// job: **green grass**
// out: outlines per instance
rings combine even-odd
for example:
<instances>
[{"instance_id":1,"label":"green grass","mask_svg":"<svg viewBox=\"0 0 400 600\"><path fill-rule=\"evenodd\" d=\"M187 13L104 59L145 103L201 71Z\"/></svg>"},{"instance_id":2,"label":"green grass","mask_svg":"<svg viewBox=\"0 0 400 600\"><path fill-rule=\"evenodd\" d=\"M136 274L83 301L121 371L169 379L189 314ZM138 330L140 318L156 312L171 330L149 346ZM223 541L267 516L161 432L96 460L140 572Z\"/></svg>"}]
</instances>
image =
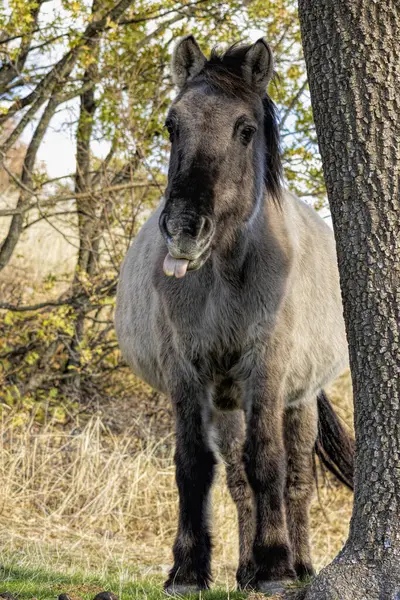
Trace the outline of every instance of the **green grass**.
<instances>
[{"instance_id":1,"label":"green grass","mask_svg":"<svg viewBox=\"0 0 400 600\"><path fill-rule=\"evenodd\" d=\"M2 565L0 572L0 593L9 592L21 600L34 598L38 600L54 600L62 593L68 594L72 599L92 600L97 593L103 591L109 591L115 593L122 600L165 600L165 596L162 590L162 578L155 577L140 581L131 581L127 573L122 573L118 576L114 575L102 577L75 574L68 575L39 568L31 568L24 566L12 566ZM217 589L200 594L204 600L242 600L247 596L242 593L220 589ZM192 598L198 598L198 595L193 595Z\"/></svg>"}]
</instances>

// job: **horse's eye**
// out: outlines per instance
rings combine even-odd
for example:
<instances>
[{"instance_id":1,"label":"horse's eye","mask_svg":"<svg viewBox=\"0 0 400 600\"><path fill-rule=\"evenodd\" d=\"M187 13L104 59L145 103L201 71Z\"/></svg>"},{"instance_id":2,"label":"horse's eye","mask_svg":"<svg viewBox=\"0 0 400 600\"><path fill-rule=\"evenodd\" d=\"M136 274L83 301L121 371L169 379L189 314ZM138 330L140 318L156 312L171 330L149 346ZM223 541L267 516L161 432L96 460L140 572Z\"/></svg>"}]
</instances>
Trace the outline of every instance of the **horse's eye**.
<instances>
[{"instance_id":1,"label":"horse's eye","mask_svg":"<svg viewBox=\"0 0 400 600\"><path fill-rule=\"evenodd\" d=\"M248 145L252 138L256 130L254 127L250 126L245 126L240 132L240 138L241 140L244 145Z\"/></svg>"},{"instance_id":2,"label":"horse's eye","mask_svg":"<svg viewBox=\"0 0 400 600\"><path fill-rule=\"evenodd\" d=\"M174 138L176 129L176 124L173 119L167 119L165 123L165 126L168 131L170 141L172 142Z\"/></svg>"}]
</instances>

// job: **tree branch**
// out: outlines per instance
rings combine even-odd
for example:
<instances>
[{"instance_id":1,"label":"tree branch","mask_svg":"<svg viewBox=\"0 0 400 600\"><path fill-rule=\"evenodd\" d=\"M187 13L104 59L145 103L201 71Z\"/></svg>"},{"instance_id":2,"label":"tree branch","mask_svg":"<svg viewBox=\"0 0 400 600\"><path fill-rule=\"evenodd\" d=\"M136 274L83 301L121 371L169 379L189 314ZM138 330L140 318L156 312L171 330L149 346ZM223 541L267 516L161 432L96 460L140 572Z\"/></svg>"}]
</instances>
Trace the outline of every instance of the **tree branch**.
<instances>
[{"instance_id":1,"label":"tree branch","mask_svg":"<svg viewBox=\"0 0 400 600\"><path fill-rule=\"evenodd\" d=\"M43 200L37 199L37 202L32 203L24 208L18 208L0 209L0 217L7 217L19 214L24 214L27 212L39 207L44 208L52 206L56 203L63 202L71 200L82 199L90 197L100 197L106 194L120 192L128 191L131 189L140 188L155 187L159 188L161 184L157 182L143 181L145 182L132 182L124 184L114 185L103 188L96 189L92 189L86 192L65 194ZM31 195L34 196L34 192L30 191Z\"/></svg>"},{"instance_id":2,"label":"tree branch","mask_svg":"<svg viewBox=\"0 0 400 600\"><path fill-rule=\"evenodd\" d=\"M20 73L24 66L28 56L30 49L31 42L33 37L33 32L37 24L40 10L40 3L31 6L30 15L32 18L32 27L26 37L22 38L19 51L18 56L15 62L10 61L4 64L0 68L0 95L2 95L10 83L15 77L20 75Z\"/></svg>"},{"instance_id":3,"label":"tree branch","mask_svg":"<svg viewBox=\"0 0 400 600\"><path fill-rule=\"evenodd\" d=\"M294 107L297 103L305 90L307 86L307 78L300 87L297 92L293 97L290 102L283 116L280 121L280 128L282 129L287 119Z\"/></svg>"},{"instance_id":4,"label":"tree branch","mask_svg":"<svg viewBox=\"0 0 400 600\"><path fill-rule=\"evenodd\" d=\"M61 298L54 301L48 301L30 305L16 305L6 302L0 302L0 310L8 310L14 312L25 312L34 311L49 307L57 307L69 305L76 306L82 303L85 299L87 300L96 295L110 296L116 292L117 284L117 279L113 279L104 282L93 290L87 291L88 292L82 291L78 294L73 295L63 299ZM95 304L91 303L91 306L96 306Z\"/></svg>"},{"instance_id":5,"label":"tree branch","mask_svg":"<svg viewBox=\"0 0 400 600\"><path fill-rule=\"evenodd\" d=\"M19 124L2 147L4 153L8 150L29 121L50 95L54 86L63 75L64 69L68 70L71 63L74 64L84 45L87 45L88 41L96 37L107 28L110 21L114 22L118 22L124 11L132 4L133 0L120 0L120 2L103 17L90 23L82 34L80 41L60 59L56 65L49 71L43 79L33 91L22 99L16 101L5 114L0 117L0 125L13 116L23 108L33 103L33 105L26 115L22 118Z\"/></svg>"},{"instance_id":6,"label":"tree branch","mask_svg":"<svg viewBox=\"0 0 400 600\"><path fill-rule=\"evenodd\" d=\"M30 191L26 192L26 188L30 189L32 184L33 170L38 150L53 116L59 103L57 93L62 85L59 82L54 94L50 99L33 135L27 150L22 168L21 181L24 187L19 197L16 209L24 209L29 199ZM7 235L0 247L0 271L8 264L21 233L23 226L23 212L13 215ZM73 61L69 66L69 73L73 67ZM63 74L68 75L68 70Z\"/></svg>"}]
</instances>

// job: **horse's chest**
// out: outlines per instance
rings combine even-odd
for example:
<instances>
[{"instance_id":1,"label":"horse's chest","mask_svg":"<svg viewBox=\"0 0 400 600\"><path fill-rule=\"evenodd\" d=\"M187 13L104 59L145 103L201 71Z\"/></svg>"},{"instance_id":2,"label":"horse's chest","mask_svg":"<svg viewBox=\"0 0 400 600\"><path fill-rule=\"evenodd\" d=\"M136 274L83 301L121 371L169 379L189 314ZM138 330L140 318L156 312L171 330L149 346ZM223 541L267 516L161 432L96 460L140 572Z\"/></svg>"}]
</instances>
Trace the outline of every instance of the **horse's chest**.
<instances>
[{"instance_id":1,"label":"horse's chest","mask_svg":"<svg viewBox=\"0 0 400 600\"><path fill-rule=\"evenodd\" d=\"M257 306L249 301L249 295L242 289L221 285L209 289L205 286L193 293L179 299L174 303L168 302L169 316L173 325L175 342L179 348L179 354L191 359L206 376L214 382L226 379L239 380L245 377L244 373L247 369L248 357L255 345L254 341L257 336L257 332L263 321L263 310L257 310Z\"/></svg>"},{"instance_id":2,"label":"horse's chest","mask_svg":"<svg viewBox=\"0 0 400 600\"><path fill-rule=\"evenodd\" d=\"M244 378L246 359L254 346L252 342L253 322L250 314L246 307L234 299L226 298L224 302L213 303L209 302L199 328L195 329L192 333L192 339L197 347L201 361L204 365L209 378L215 383L221 382L225 380L236 381Z\"/></svg>"},{"instance_id":3,"label":"horse's chest","mask_svg":"<svg viewBox=\"0 0 400 600\"><path fill-rule=\"evenodd\" d=\"M205 317L201 334L206 344L211 352L231 355L232 350L242 346L251 331L252 317L244 304L237 298L226 296L217 301L212 298L207 304L205 311Z\"/></svg>"}]
</instances>

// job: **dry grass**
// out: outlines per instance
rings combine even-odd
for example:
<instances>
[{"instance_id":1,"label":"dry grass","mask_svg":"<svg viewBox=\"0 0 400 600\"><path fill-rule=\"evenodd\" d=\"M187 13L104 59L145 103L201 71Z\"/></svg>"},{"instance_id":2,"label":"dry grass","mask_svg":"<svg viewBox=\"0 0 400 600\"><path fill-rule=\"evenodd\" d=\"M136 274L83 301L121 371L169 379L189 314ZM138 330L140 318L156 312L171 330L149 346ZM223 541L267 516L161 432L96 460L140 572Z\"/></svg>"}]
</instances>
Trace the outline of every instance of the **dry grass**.
<instances>
[{"instance_id":1,"label":"dry grass","mask_svg":"<svg viewBox=\"0 0 400 600\"><path fill-rule=\"evenodd\" d=\"M164 573L171 561L171 550L177 515L177 502L171 445L164 440L144 445L138 450L129 432L116 436L105 429L99 418L94 418L81 430L76 430L69 434L55 431L52 427L37 429L33 424L22 431L13 429L7 421L2 423L0 457L0 544L4 557L14 556L25 562L50 565L62 570L78 568L86 572L108 572L128 568L139 577L150 574ZM329 478L321 488L312 508L312 540L315 564L319 569L337 553L346 537L351 508L351 494ZM237 558L237 543L235 510L223 481L223 473L219 472L213 500L214 522L214 573L219 583L232 585ZM342 377L331 392L341 413L349 419L349 377Z\"/></svg>"}]
</instances>

